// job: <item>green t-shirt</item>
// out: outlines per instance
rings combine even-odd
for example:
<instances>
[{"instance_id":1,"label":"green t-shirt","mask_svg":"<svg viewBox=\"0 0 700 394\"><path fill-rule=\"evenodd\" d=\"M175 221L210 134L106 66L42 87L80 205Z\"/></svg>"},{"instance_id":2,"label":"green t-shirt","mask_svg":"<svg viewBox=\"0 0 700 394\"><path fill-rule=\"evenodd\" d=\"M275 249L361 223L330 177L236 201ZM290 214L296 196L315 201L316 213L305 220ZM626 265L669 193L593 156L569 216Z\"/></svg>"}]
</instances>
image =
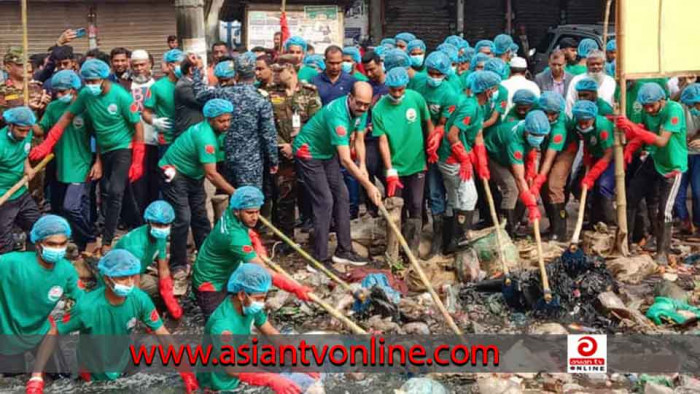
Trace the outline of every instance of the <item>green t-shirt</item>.
<instances>
[{"instance_id":1,"label":"green t-shirt","mask_svg":"<svg viewBox=\"0 0 700 394\"><path fill-rule=\"evenodd\" d=\"M150 297L140 289L136 288L127 296L121 305L112 305L105 296L106 288L100 287L95 290L85 294L73 309L69 321L57 323L58 335L66 335L75 331L80 332L77 354L78 363L81 370L91 371L91 378L95 380L115 380L120 376L131 361L129 347L132 343L129 337L138 320L152 330L158 330L163 324L157 311Z\"/></svg>"},{"instance_id":2,"label":"green t-shirt","mask_svg":"<svg viewBox=\"0 0 700 394\"><path fill-rule=\"evenodd\" d=\"M358 71L355 71L352 75L356 80L361 81L365 81L365 82L369 81L368 77Z\"/></svg>"},{"instance_id":3,"label":"green t-shirt","mask_svg":"<svg viewBox=\"0 0 700 394\"><path fill-rule=\"evenodd\" d=\"M23 178L24 174L25 161L31 148L31 144L33 133L30 131L26 137L20 141L15 141L12 136L8 126L0 129L0 195L4 195L13 186ZM10 197L10 200L14 200L24 194L28 190L25 184Z\"/></svg>"},{"instance_id":4,"label":"green t-shirt","mask_svg":"<svg viewBox=\"0 0 700 394\"><path fill-rule=\"evenodd\" d=\"M366 128L367 118L367 111L359 117L353 117L347 103L347 96L342 96L332 101L313 116L303 127L293 142L293 152L300 157L307 157L309 154L312 159L327 160L335 156L337 146L348 146L350 134L358 131L362 131Z\"/></svg>"},{"instance_id":5,"label":"green t-shirt","mask_svg":"<svg viewBox=\"0 0 700 394\"><path fill-rule=\"evenodd\" d=\"M477 136L483 125L483 118L481 109L475 97L464 97L454 114L448 120L445 127L445 134L438 150L439 162L445 162L452 154L450 143L447 137L449 131L453 126L459 128L459 138L468 153L471 150Z\"/></svg>"},{"instance_id":6,"label":"green t-shirt","mask_svg":"<svg viewBox=\"0 0 700 394\"><path fill-rule=\"evenodd\" d=\"M668 83L668 78L646 78L632 81L628 80L626 108L626 115L633 123L641 123L641 121L643 110L643 106L637 100L639 90L645 83L656 83L661 87L662 87L668 97L669 96ZM620 90L618 85L615 92L615 101L620 103Z\"/></svg>"},{"instance_id":7,"label":"green t-shirt","mask_svg":"<svg viewBox=\"0 0 700 394\"><path fill-rule=\"evenodd\" d=\"M498 112L501 116L497 118L494 124L484 130L484 136L490 134L491 130L495 130L502 122L502 115L506 113L507 106L508 102L508 92L507 88L503 87L502 85L498 85L498 94L495 102L491 103L492 102L488 101L481 106L483 114L484 121L489 120L493 115L494 111Z\"/></svg>"},{"instance_id":8,"label":"green t-shirt","mask_svg":"<svg viewBox=\"0 0 700 394\"><path fill-rule=\"evenodd\" d=\"M522 116L517 112L515 104L506 114L503 120L504 123L508 123L510 122L523 120L525 119L526 113L525 116ZM534 105L531 110L535 108Z\"/></svg>"},{"instance_id":9,"label":"green t-shirt","mask_svg":"<svg viewBox=\"0 0 700 394\"><path fill-rule=\"evenodd\" d=\"M198 180L203 178L205 174L203 164L212 164L217 162L217 154L219 142L216 134L209 124L207 119L188 128L184 133L180 135L168 149L165 154L160 160L158 164L161 167L169 165L175 167L176 171L190 178Z\"/></svg>"},{"instance_id":10,"label":"green t-shirt","mask_svg":"<svg viewBox=\"0 0 700 394\"><path fill-rule=\"evenodd\" d=\"M565 71L569 73L573 76L583 74L587 72L587 67L584 65L578 64L574 64L576 65L566 65L565 67Z\"/></svg>"},{"instance_id":11,"label":"green t-shirt","mask_svg":"<svg viewBox=\"0 0 700 394\"><path fill-rule=\"evenodd\" d=\"M555 124L551 125L551 131L542 144L542 152L545 152L550 149L560 153L575 137L572 133L567 132L572 125L572 124L567 115L562 110Z\"/></svg>"},{"instance_id":12,"label":"green t-shirt","mask_svg":"<svg viewBox=\"0 0 700 394\"><path fill-rule=\"evenodd\" d=\"M485 137L485 145L490 157L503 166L508 167L512 165L520 165L524 164L524 158L531 149L530 145L525 141L524 134L524 121L517 122L505 123L500 125L491 133Z\"/></svg>"},{"instance_id":13,"label":"green t-shirt","mask_svg":"<svg viewBox=\"0 0 700 394\"><path fill-rule=\"evenodd\" d=\"M225 288L230 276L238 267L242 263L249 262L257 256L253 248L249 234L249 230L237 219L231 210L227 210L206 238L198 254L194 267L192 279L194 288L199 290L212 291L219 291Z\"/></svg>"},{"instance_id":14,"label":"green t-shirt","mask_svg":"<svg viewBox=\"0 0 700 394\"><path fill-rule=\"evenodd\" d=\"M119 239L114 248L130 251L141 263L141 274L145 273L148 267L153 263L156 258L161 259L166 259L167 255L166 246L167 248L167 239L157 239L149 235L149 225L143 225L131 231Z\"/></svg>"},{"instance_id":15,"label":"green t-shirt","mask_svg":"<svg viewBox=\"0 0 700 394\"><path fill-rule=\"evenodd\" d=\"M665 175L675 170L682 172L687 171L687 160L688 152L686 138L686 123L684 111L681 104L668 100L657 116L652 116L644 112L642 116L642 122L648 130L660 135L663 130L672 133L672 134L666 146L662 147L655 146L651 153L654 160L655 168L660 174Z\"/></svg>"},{"instance_id":16,"label":"green t-shirt","mask_svg":"<svg viewBox=\"0 0 700 394\"><path fill-rule=\"evenodd\" d=\"M451 71L446 77L444 82L443 83L445 82L451 85L455 91L460 93L464 90L462 81L461 80L459 75L454 72Z\"/></svg>"},{"instance_id":17,"label":"green t-shirt","mask_svg":"<svg viewBox=\"0 0 700 394\"><path fill-rule=\"evenodd\" d=\"M406 89L404 100L398 105L393 104L387 95L381 98L375 105L372 110L373 136L378 137L386 135L388 140L393 168L398 172L399 176L408 176L426 170L426 163L424 143L423 126L430 118L426 102L418 92Z\"/></svg>"},{"instance_id":18,"label":"green t-shirt","mask_svg":"<svg viewBox=\"0 0 700 394\"><path fill-rule=\"evenodd\" d=\"M584 148L592 157L598 159L602 158L606 150L613 147L613 137L614 127L612 123L603 116L598 115L595 120L594 125L594 130L587 133L576 132L584 142Z\"/></svg>"},{"instance_id":19,"label":"green t-shirt","mask_svg":"<svg viewBox=\"0 0 700 394\"><path fill-rule=\"evenodd\" d=\"M444 82L437 87L428 86L427 79L423 79L421 83L417 85L415 91L422 95L428 107L432 122L437 126L442 118L449 119L452 114L456 110L457 106L460 102L460 95L453 89L451 85Z\"/></svg>"},{"instance_id":20,"label":"green t-shirt","mask_svg":"<svg viewBox=\"0 0 700 394\"><path fill-rule=\"evenodd\" d=\"M230 297L227 297L217 308L210 317L204 329L204 334L203 347L213 346L213 356L220 357L222 347L227 346L235 347L236 335L247 336L251 334L251 328L253 324L257 327L263 326L267 320L266 314L262 311L254 315L249 316L240 314L236 309ZM230 376L224 372L198 372L197 378L202 388L218 391L227 391L236 389L239 384L239 379L235 377Z\"/></svg>"},{"instance_id":21,"label":"green t-shirt","mask_svg":"<svg viewBox=\"0 0 700 394\"><path fill-rule=\"evenodd\" d=\"M0 354L9 355L16 355L32 349L38 345L50 328L49 315L63 295L78 301L82 298L83 293L76 270L69 261L62 259L54 265L52 269L45 268L39 263L35 252L11 252L0 256L0 334L6 336L0 343Z\"/></svg>"},{"instance_id":22,"label":"green t-shirt","mask_svg":"<svg viewBox=\"0 0 700 394\"><path fill-rule=\"evenodd\" d=\"M600 98L599 97L596 101L596 105L598 109L598 115L602 116L613 115L614 111L613 107L607 102L604 100Z\"/></svg>"},{"instance_id":23,"label":"green t-shirt","mask_svg":"<svg viewBox=\"0 0 700 394\"><path fill-rule=\"evenodd\" d=\"M59 182L66 183L85 183L92 164L92 156L90 140L92 133L89 117L84 113L74 116L72 123L66 127L60 139L55 146L54 153L56 157L57 178ZM49 103L43 116L39 124L46 133L55 125L63 114L68 110L70 103L64 103L56 100Z\"/></svg>"},{"instance_id":24,"label":"green t-shirt","mask_svg":"<svg viewBox=\"0 0 700 394\"><path fill-rule=\"evenodd\" d=\"M410 77L409 82L407 86L407 89L415 90L419 90L418 86L420 86L426 81L428 77L427 73L421 73L415 72L413 76L414 77Z\"/></svg>"},{"instance_id":25,"label":"green t-shirt","mask_svg":"<svg viewBox=\"0 0 700 394\"><path fill-rule=\"evenodd\" d=\"M473 73L473 71L467 70L465 71L459 75L462 88L465 89L471 88L469 86L469 75Z\"/></svg>"},{"instance_id":26,"label":"green t-shirt","mask_svg":"<svg viewBox=\"0 0 700 394\"><path fill-rule=\"evenodd\" d=\"M131 94L117 84L111 83L109 93L93 96L85 89L81 90L77 98L70 106L68 110L71 114L76 115L87 113L93 127L97 144L101 153L104 153L119 149L126 149L130 147L134 132L134 125L140 121L140 116L138 106L133 100Z\"/></svg>"},{"instance_id":27,"label":"green t-shirt","mask_svg":"<svg viewBox=\"0 0 700 394\"><path fill-rule=\"evenodd\" d=\"M153 84L147 92L144 107L153 110L158 118L164 117L167 118L174 124L175 118L175 107L174 96L176 84L166 76L160 79ZM172 129L168 132L158 131L159 144L170 144L173 139Z\"/></svg>"},{"instance_id":28,"label":"green t-shirt","mask_svg":"<svg viewBox=\"0 0 700 394\"><path fill-rule=\"evenodd\" d=\"M319 73L315 68L308 66L302 66L300 70L299 69L298 77L300 81L310 82L313 78L319 74Z\"/></svg>"}]
</instances>

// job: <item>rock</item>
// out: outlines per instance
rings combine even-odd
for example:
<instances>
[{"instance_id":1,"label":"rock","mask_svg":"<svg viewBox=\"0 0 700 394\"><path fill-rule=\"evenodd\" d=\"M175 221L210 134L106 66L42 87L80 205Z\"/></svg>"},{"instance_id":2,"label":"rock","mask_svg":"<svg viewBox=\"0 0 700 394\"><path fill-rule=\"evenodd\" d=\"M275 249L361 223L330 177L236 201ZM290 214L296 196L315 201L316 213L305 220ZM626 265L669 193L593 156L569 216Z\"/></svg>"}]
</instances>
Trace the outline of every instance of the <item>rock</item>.
<instances>
[{"instance_id":1,"label":"rock","mask_svg":"<svg viewBox=\"0 0 700 394\"><path fill-rule=\"evenodd\" d=\"M431 332L427 324L423 322L413 322L411 323L405 324L402 328L405 334L424 335L430 335Z\"/></svg>"},{"instance_id":2,"label":"rock","mask_svg":"<svg viewBox=\"0 0 700 394\"><path fill-rule=\"evenodd\" d=\"M543 390L545 391L549 391L557 393L559 393L563 392L563 384L560 380L550 377L548 377L544 379L543 384Z\"/></svg>"},{"instance_id":3,"label":"rock","mask_svg":"<svg viewBox=\"0 0 700 394\"><path fill-rule=\"evenodd\" d=\"M288 298L289 298L290 294L284 291L277 291L272 297L268 297L265 301L266 307L268 310L275 311L280 309L284 305Z\"/></svg>"},{"instance_id":4,"label":"rock","mask_svg":"<svg viewBox=\"0 0 700 394\"><path fill-rule=\"evenodd\" d=\"M617 309L625 310L627 309L624 303L617 296L617 295L612 292L604 292L599 294L597 298L603 308L605 312L609 312L611 310L619 310Z\"/></svg>"},{"instance_id":5,"label":"rock","mask_svg":"<svg viewBox=\"0 0 700 394\"><path fill-rule=\"evenodd\" d=\"M412 378L402 385L399 392L406 394L448 394L449 392L443 385L429 378L420 377L422 378Z\"/></svg>"},{"instance_id":6,"label":"rock","mask_svg":"<svg viewBox=\"0 0 700 394\"><path fill-rule=\"evenodd\" d=\"M633 257L621 257L606 263L606 265L616 279L623 282L631 284L637 284L650 275L657 271L658 266L649 255L641 255Z\"/></svg>"},{"instance_id":7,"label":"rock","mask_svg":"<svg viewBox=\"0 0 700 394\"><path fill-rule=\"evenodd\" d=\"M352 241L352 245L355 252L361 256L365 258L369 258L369 248L366 246L356 241Z\"/></svg>"},{"instance_id":8,"label":"rock","mask_svg":"<svg viewBox=\"0 0 700 394\"><path fill-rule=\"evenodd\" d=\"M671 298L686 302L688 301L688 293L672 281L665 280L657 284L654 288L654 295L657 297L664 297Z\"/></svg>"},{"instance_id":9,"label":"rock","mask_svg":"<svg viewBox=\"0 0 700 394\"><path fill-rule=\"evenodd\" d=\"M646 382L643 393L646 394L673 394L674 390L671 388L664 385L652 382Z\"/></svg>"},{"instance_id":10,"label":"rock","mask_svg":"<svg viewBox=\"0 0 700 394\"><path fill-rule=\"evenodd\" d=\"M671 282L675 282L678 278L678 274L672 273L664 273L662 276L663 279Z\"/></svg>"},{"instance_id":11,"label":"rock","mask_svg":"<svg viewBox=\"0 0 700 394\"><path fill-rule=\"evenodd\" d=\"M537 335L568 335L568 331L560 324L551 322L552 323L546 323L533 327L530 334Z\"/></svg>"},{"instance_id":12,"label":"rock","mask_svg":"<svg viewBox=\"0 0 700 394\"><path fill-rule=\"evenodd\" d=\"M606 374L602 373L592 373L590 374L584 374L584 377L587 382L594 385L599 386L605 385L608 381L608 378Z\"/></svg>"},{"instance_id":13,"label":"rock","mask_svg":"<svg viewBox=\"0 0 700 394\"><path fill-rule=\"evenodd\" d=\"M511 380L492 376L481 379L477 379L477 383L478 392L482 394L518 394L522 393L521 385Z\"/></svg>"},{"instance_id":14,"label":"rock","mask_svg":"<svg viewBox=\"0 0 700 394\"><path fill-rule=\"evenodd\" d=\"M575 383L566 383L568 384L564 384L562 389L564 394L571 394L579 392L585 392L584 388L581 386Z\"/></svg>"}]
</instances>

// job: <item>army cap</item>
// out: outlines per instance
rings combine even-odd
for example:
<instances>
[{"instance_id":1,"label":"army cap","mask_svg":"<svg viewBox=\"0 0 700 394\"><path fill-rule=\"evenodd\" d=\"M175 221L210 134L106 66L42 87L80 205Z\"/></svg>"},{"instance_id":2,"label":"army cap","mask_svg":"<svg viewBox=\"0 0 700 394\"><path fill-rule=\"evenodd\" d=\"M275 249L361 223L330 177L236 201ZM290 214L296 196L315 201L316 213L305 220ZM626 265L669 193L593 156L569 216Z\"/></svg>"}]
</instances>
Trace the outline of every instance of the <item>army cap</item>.
<instances>
[{"instance_id":1,"label":"army cap","mask_svg":"<svg viewBox=\"0 0 700 394\"><path fill-rule=\"evenodd\" d=\"M20 65L24 64L23 51L22 47L12 46L14 47L9 47L7 52L4 57L4 63L12 63Z\"/></svg>"},{"instance_id":2,"label":"army cap","mask_svg":"<svg viewBox=\"0 0 700 394\"><path fill-rule=\"evenodd\" d=\"M281 56L280 55L275 64L271 65L271 69L274 71L280 71L287 65L292 65L296 68L298 64L297 58L293 55L286 54Z\"/></svg>"}]
</instances>

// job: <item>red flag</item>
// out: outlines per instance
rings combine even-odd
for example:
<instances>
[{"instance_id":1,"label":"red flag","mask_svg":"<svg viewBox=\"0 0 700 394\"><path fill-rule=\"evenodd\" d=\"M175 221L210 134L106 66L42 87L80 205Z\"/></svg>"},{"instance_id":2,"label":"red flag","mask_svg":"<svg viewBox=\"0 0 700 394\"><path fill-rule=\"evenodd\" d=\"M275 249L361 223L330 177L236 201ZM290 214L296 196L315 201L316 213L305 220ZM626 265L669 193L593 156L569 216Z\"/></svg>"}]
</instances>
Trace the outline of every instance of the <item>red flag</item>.
<instances>
[{"instance_id":1,"label":"red flag","mask_svg":"<svg viewBox=\"0 0 700 394\"><path fill-rule=\"evenodd\" d=\"M280 21L281 29L281 41L282 49L286 40L290 38L290 33L287 19L286 14L286 12L282 12L281 15Z\"/></svg>"}]
</instances>

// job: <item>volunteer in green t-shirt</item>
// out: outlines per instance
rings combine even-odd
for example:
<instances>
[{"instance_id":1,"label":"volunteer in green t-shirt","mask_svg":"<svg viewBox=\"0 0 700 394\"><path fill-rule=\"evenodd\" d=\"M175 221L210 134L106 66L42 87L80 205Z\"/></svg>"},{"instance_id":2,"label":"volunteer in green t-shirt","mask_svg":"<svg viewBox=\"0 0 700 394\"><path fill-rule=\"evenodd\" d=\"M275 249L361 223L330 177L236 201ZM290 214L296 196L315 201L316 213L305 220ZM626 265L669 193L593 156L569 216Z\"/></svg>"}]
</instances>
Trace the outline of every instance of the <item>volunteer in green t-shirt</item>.
<instances>
[{"instance_id":1,"label":"volunteer in green t-shirt","mask_svg":"<svg viewBox=\"0 0 700 394\"><path fill-rule=\"evenodd\" d=\"M184 53L178 49L173 49L163 54L163 59L167 71L165 76L154 83L148 90L144 104L144 110L142 116L145 122L151 124L157 130L160 149L161 158L173 140L172 129L175 117L175 105L174 98L175 86L179 78L182 74L180 70L180 64L184 59Z\"/></svg>"},{"instance_id":2,"label":"volunteer in green t-shirt","mask_svg":"<svg viewBox=\"0 0 700 394\"><path fill-rule=\"evenodd\" d=\"M170 233L171 225L175 218L175 213L171 205L164 201L158 200L149 204L144 213L143 218L146 224L131 231L119 239L114 249L122 249L131 252L141 263L140 275L137 279L136 285L150 296L154 298L159 293L173 319L180 319L182 315L182 309L173 293L173 282L167 262L167 239ZM157 263L157 275L152 275L147 271L155 259Z\"/></svg>"},{"instance_id":3,"label":"volunteer in green t-shirt","mask_svg":"<svg viewBox=\"0 0 700 394\"><path fill-rule=\"evenodd\" d=\"M490 172L502 195L501 206L501 215L505 217L507 221L506 229L510 235L514 235L515 226L519 221L514 211L518 196L528 210L530 220L540 219L540 215L536 198L531 191L526 180L525 157L527 156L528 167L535 168L531 163L538 156L529 152L539 150L545 138L549 134L551 127L547 117L541 109L529 112L524 121L501 124L492 134L485 136L485 143L489 156L488 160Z\"/></svg>"},{"instance_id":4,"label":"volunteer in green t-shirt","mask_svg":"<svg viewBox=\"0 0 700 394\"><path fill-rule=\"evenodd\" d=\"M506 88L500 84L493 89L497 90L497 94L491 96L491 101L483 105L484 111L484 136L488 136L491 130L502 123L501 119L506 112L508 104L508 97L509 93L507 88ZM484 71L491 71L497 74L501 79L502 82L506 76L507 66L500 58L493 58L488 60L484 64Z\"/></svg>"},{"instance_id":5,"label":"volunteer in green t-shirt","mask_svg":"<svg viewBox=\"0 0 700 394\"><path fill-rule=\"evenodd\" d=\"M90 219L90 201L89 197L90 181L97 180L101 177L101 163L92 164L93 158L90 141L92 134L92 128L86 112L74 117L71 123L66 129L62 137L56 145L54 152L56 159L56 182L52 183L51 188L52 205L69 221L73 230L73 239L80 252L84 251L87 244L95 241L94 227ZM57 98L48 105L44 114L37 127L42 133L51 129L76 99L81 82L77 74L71 70L61 70L51 78L52 88Z\"/></svg>"},{"instance_id":6,"label":"volunteer in green t-shirt","mask_svg":"<svg viewBox=\"0 0 700 394\"><path fill-rule=\"evenodd\" d=\"M54 350L57 335L67 335L76 331L80 333L77 349L77 360L81 378L87 382L94 381L113 381L125 374L132 361L130 347L132 343L130 336L138 320L155 333L162 347L176 346L168 331L165 327L153 303L146 293L134 286L141 267L139 260L126 250L111 250L98 262L98 270L106 286L100 287L84 295L72 310L70 316L50 329L39 350L31 378L27 385L27 392L42 392L43 388L42 372L48 358ZM185 385L185 393L191 393L199 388L194 373L184 364L178 368Z\"/></svg>"},{"instance_id":7,"label":"volunteer in green t-shirt","mask_svg":"<svg viewBox=\"0 0 700 394\"><path fill-rule=\"evenodd\" d=\"M629 228L634 228L636 208L641 200L657 189L659 193L659 204L658 217L651 220L656 220L657 230L657 260L665 264L669 252L672 228L672 211L683 173L687 170L688 154L686 135L685 115L681 104L668 100L662 87L655 83L646 83L640 88L637 100L643 105L642 127L624 117L616 117L616 126L625 131L629 144L633 144L635 140L639 140L644 144L651 145L653 149L638 171L632 178L628 187L628 208L627 215Z\"/></svg>"},{"instance_id":8,"label":"volunteer in green t-shirt","mask_svg":"<svg viewBox=\"0 0 700 394\"><path fill-rule=\"evenodd\" d=\"M422 95L428 107L432 122L435 127L432 134L434 143L434 155L444 134L444 126L461 101L460 93L455 91L452 86L444 82L446 75L450 72L451 63L449 57L441 51L434 51L425 60L425 68L427 72L422 80L414 85L414 89ZM446 208L446 192L442 176L436 163L432 161L428 167L427 177L428 187L428 201L433 221L433 236L431 242L431 247L428 257L444 252L451 237L452 230L454 226L453 216L445 216Z\"/></svg>"},{"instance_id":9,"label":"volunteer in green t-shirt","mask_svg":"<svg viewBox=\"0 0 700 394\"><path fill-rule=\"evenodd\" d=\"M208 179L213 185L228 195L233 194L234 189L216 169L217 153L220 149L217 136L229 129L234 108L230 102L222 99L211 99L204 105L203 112L205 120L190 127L174 141L158 164L163 174L161 186L164 198L175 209L175 219L172 225L171 238L171 251L170 267L174 276L178 270L187 269L187 243L188 233L191 226L196 247L198 251L211 229L205 206L206 196L204 188L204 178Z\"/></svg>"},{"instance_id":10,"label":"volunteer in green t-shirt","mask_svg":"<svg viewBox=\"0 0 700 394\"><path fill-rule=\"evenodd\" d=\"M379 151L386 170L387 197L403 197L408 216L404 231L404 235L414 254L418 252L422 223L422 210L425 181L426 162L424 142L424 136L432 132L434 127L425 101L420 93L406 89L409 79L408 74L404 68L398 67L389 71L386 76L385 84L389 89L389 94L382 97L372 109L373 135L379 138Z\"/></svg>"},{"instance_id":11,"label":"volunteer in green t-shirt","mask_svg":"<svg viewBox=\"0 0 700 394\"><path fill-rule=\"evenodd\" d=\"M604 100L598 97L598 83L591 78L581 78L574 87L577 92L577 96L578 100L587 100L595 103L598 108L598 114L601 116L613 115L613 109L611 105Z\"/></svg>"},{"instance_id":12,"label":"volunteer in green t-shirt","mask_svg":"<svg viewBox=\"0 0 700 394\"><path fill-rule=\"evenodd\" d=\"M360 163L359 167L351 157L350 139L363 139L366 126L367 112L372 102L372 87L366 82L356 82L350 94L337 98L321 109L302 129L293 142L293 152L302 177L311 198L314 230L314 242L313 253L315 258L328 263L328 241L331 219L335 220L338 245L332 259L337 263L363 265L368 262L353 251L350 235L350 223L348 191L342 180L339 165L343 166L366 190L371 201L377 205L381 203L381 194L369 179L364 162L364 152L357 152Z\"/></svg>"},{"instance_id":13,"label":"volunteer in green t-shirt","mask_svg":"<svg viewBox=\"0 0 700 394\"><path fill-rule=\"evenodd\" d=\"M30 160L39 160L52 151L66 129L73 121L76 115L87 113L93 128L102 167L101 191L104 198L103 203L106 208L101 253L106 253L111 247L121 212L123 196L127 183L140 179L143 174L143 166L145 151L143 129L137 105L130 94L120 86L108 80L110 69L104 61L89 58L81 67L80 74L85 80L85 86L80 92L77 98L48 133L46 140L30 152Z\"/></svg>"},{"instance_id":14,"label":"volunteer in green t-shirt","mask_svg":"<svg viewBox=\"0 0 700 394\"><path fill-rule=\"evenodd\" d=\"M36 122L35 114L27 107L16 107L3 112L2 116L7 125L0 130L0 196L4 195L26 175L31 180L34 176L34 172L27 157L30 150L33 133L32 128ZM40 213L25 184L12 194L0 207L0 254L12 251L13 247L13 241L12 232L15 225L28 232L39 217Z\"/></svg>"},{"instance_id":15,"label":"volunteer in green t-shirt","mask_svg":"<svg viewBox=\"0 0 700 394\"><path fill-rule=\"evenodd\" d=\"M326 68L325 63L325 59L323 55L317 54L307 55L307 56L303 58L303 62L301 67L298 73L299 80L303 82L310 83L316 76L325 71Z\"/></svg>"},{"instance_id":16,"label":"volunteer in green t-shirt","mask_svg":"<svg viewBox=\"0 0 700 394\"><path fill-rule=\"evenodd\" d=\"M263 265L267 254L259 236L254 230L260 213L260 208L264 202L264 197L261 191L253 186L244 186L237 189L231 198L229 206L221 218L216 224L214 229L205 240L197 256L192 277L195 298L206 320L226 297L225 287L227 279L242 263L252 262ZM309 301L308 288L301 286L279 274L271 273L274 285L283 290L293 293L301 300Z\"/></svg>"},{"instance_id":17,"label":"volunteer in green t-shirt","mask_svg":"<svg viewBox=\"0 0 700 394\"><path fill-rule=\"evenodd\" d=\"M449 70L445 76L445 82L449 84L458 93L462 92L462 83L459 76L457 72L457 66L459 58L459 54L458 50L454 45L446 43L438 45L437 50L442 52L448 56L450 62L450 66Z\"/></svg>"},{"instance_id":18,"label":"volunteer in green t-shirt","mask_svg":"<svg viewBox=\"0 0 700 394\"><path fill-rule=\"evenodd\" d=\"M512 99L513 103L513 107L509 110L504 119L504 123L508 123L508 122L524 120L528 112L536 107L537 100L540 99L531 90L525 89L520 89L515 91Z\"/></svg>"},{"instance_id":19,"label":"volunteer in green t-shirt","mask_svg":"<svg viewBox=\"0 0 700 394\"><path fill-rule=\"evenodd\" d=\"M341 66L342 67L342 71L352 76L359 81L368 81L369 79L356 68L361 64L361 56L358 48L353 46L343 47L343 57L342 55L343 62Z\"/></svg>"},{"instance_id":20,"label":"volunteer in green t-shirt","mask_svg":"<svg viewBox=\"0 0 700 394\"><path fill-rule=\"evenodd\" d=\"M3 374L22 373L28 372L25 368L24 355L27 351L36 354L36 349L51 326L50 314L63 295L78 302L83 294L77 273L71 263L64 258L71 230L67 220L55 215L46 215L38 220L32 228L30 236L32 242L36 244L38 251L14 252L0 255L0 334L4 338L0 343L0 367ZM54 358L52 371L58 371L66 367L58 365Z\"/></svg>"},{"instance_id":21,"label":"volunteer in green t-shirt","mask_svg":"<svg viewBox=\"0 0 700 394\"><path fill-rule=\"evenodd\" d=\"M426 46L424 42L420 39L416 39L409 42L407 46L407 53L409 54L411 61L411 66L417 73L426 74L427 72L427 68L425 65L425 60Z\"/></svg>"},{"instance_id":22,"label":"volunteer in green t-shirt","mask_svg":"<svg viewBox=\"0 0 700 394\"><path fill-rule=\"evenodd\" d=\"M588 189L592 208L589 217L591 223L603 222L608 225L615 225L615 213L613 205L615 194L615 186L613 152L613 136L614 128L612 123L603 116L598 115L598 108L592 101L584 100L578 100L572 109L574 125L573 129L583 142L584 150L583 162L587 170L582 182L582 186Z\"/></svg>"},{"instance_id":23,"label":"volunteer in green t-shirt","mask_svg":"<svg viewBox=\"0 0 700 394\"><path fill-rule=\"evenodd\" d=\"M551 127L550 133L544 142L541 150L544 154L540 159L540 165L537 173L532 180L526 179L530 184L530 190L537 198L542 187L546 182L545 192L541 195L549 219L550 227L550 240L563 241L567 235L567 227L565 203L565 188L578 148L578 139L571 129L572 125L565 112L566 105L562 95L553 91L544 91L538 102L538 108L545 112Z\"/></svg>"},{"instance_id":24,"label":"volunteer in green t-shirt","mask_svg":"<svg viewBox=\"0 0 700 394\"><path fill-rule=\"evenodd\" d=\"M226 280L224 284L224 298L207 322L204 331L203 346L211 346L214 351L212 356L220 357L226 346L236 346L237 338L250 336L253 324L264 336L274 336L279 335L279 331L270 323L264 310L265 304L265 298L272 282L269 272L258 264L243 263ZM231 392L238 388L240 381L252 386L267 386L276 393L302 393L302 388L294 381L279 374L263 372L241 372L232 366L222 366L219 370L210 372L200 372L196 375L206 392Z\"/></svg>"}]
</instances>

